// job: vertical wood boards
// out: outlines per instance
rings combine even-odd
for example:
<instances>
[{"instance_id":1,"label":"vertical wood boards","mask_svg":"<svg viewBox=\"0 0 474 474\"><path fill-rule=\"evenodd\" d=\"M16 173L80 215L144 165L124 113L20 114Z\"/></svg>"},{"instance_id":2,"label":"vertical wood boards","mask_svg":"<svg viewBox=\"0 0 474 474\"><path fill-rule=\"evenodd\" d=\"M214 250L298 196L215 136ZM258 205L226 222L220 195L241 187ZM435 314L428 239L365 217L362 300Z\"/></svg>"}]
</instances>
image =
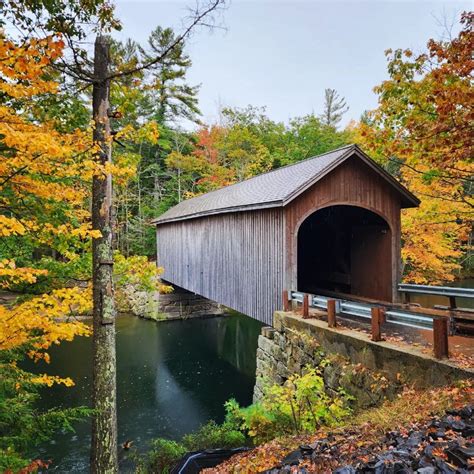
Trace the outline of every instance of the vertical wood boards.
<instances>
[{"instance_id":1,"label":"vertical wood boards","mask_svg":"<svg viewBox=\"0 0 474 474\"><path fill-rule=\"evenodd\" d=\"M286 286L293 289L297 289L297 239L299 226L310 215L319 209L333 205L351 205L361 207L380 215L389 224L391 231L391 255L384 259L379 260L381 271L388 272L391 285L391 300L398 301L397 284L399 280L401 263L400 250L400 214L401 204L400 197L390 185L367 165L355 157L347 160L333 171L292 201L284 208L285 212L286 266L285 270L287 276ZM380 299L386 299L387 292L383 291ZM375 275L367 274L367 279L373 279Z\"/></svg>"},{"instance_id":2,"label":"vertical wood boards","mask_svg":"<svg viewBox=\"0 0 474 474\"><path fill-rule=\"evenodd\" d=\"M164 267L163 279L250 316L268 325L272 325L274 311L282 308L282 290L297 289L297 239L299 226L312 213L327 206L342 205L361 207L380 215L390 227L390 232L377 258L377 264L385 274L378 298L382 300L398 300L397 284L400 274L400 220L401 196L395 189L367 165L355 156L347 160L284 207L223 213L157 225L158 264ZM366 278L371 281L378 276L367 272ZM361 263L370 258L368 254L361 258ZM364 268L360 268L360 275L364 275Z\"/></svg>"},{"instance_id":3,"label":"vertical wood boards","mask_svg":"<svg viewBox=\"0 0 474 474\"><path fill-rule=\"evenodd\" d=\"M281 297L283 289L283 253L284 233L282 208L266 210L223 214L164 224L157 226L158 265L164 267L163 279L252 317L268 325L272 325L274 311L281 308Z\"/></svg>"}]
</instances>

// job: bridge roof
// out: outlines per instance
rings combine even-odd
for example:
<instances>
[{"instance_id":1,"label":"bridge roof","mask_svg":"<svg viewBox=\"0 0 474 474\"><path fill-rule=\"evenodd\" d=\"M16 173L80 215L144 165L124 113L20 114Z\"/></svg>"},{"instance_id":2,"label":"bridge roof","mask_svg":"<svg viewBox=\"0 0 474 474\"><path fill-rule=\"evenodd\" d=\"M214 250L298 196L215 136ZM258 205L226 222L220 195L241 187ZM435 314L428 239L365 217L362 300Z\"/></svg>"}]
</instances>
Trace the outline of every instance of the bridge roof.
<instances>
[{"instance_id":1,"label":"bridge roof","mask_svg":"<svg viewBox=\"0 0 474 474\"><path fill-rule=\"evenodd\" d=\"M409 191L361 150L357 145L348 145L341 148L259 175L238 183L183 201L170 209L152 222L158 225L160 224L216 214L285 206L295 198L349 158L355 157L361 159L383 178L401 194L403 207L417 207L420 201Z\"/></svg>"}]
</instances>

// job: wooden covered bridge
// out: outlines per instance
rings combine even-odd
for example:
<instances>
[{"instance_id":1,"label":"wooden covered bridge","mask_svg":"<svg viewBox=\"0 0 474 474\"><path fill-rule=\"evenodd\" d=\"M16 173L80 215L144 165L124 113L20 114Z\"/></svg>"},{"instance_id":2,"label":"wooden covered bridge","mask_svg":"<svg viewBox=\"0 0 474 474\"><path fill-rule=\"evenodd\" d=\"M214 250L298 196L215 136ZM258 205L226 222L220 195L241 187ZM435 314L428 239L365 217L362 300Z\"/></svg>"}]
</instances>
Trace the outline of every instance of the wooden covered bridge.
<instances>
[{"instance_id":1,"label":"wooden covered bridge","mask_svg":"<svg viewBox=\"0 0 474 474\"><path fill-rule=\"evenodd\" d=\"M400 275L400 210L419 205L418 199L354 144L255 177L239 183L181 202L154 221L157 228L158 264L166 269L162 279L271 325L274 311L280 309L282 290L289 289L320 294L344 294L390 302L397 301L397 285Z\"/></svg>"}]
</instances>

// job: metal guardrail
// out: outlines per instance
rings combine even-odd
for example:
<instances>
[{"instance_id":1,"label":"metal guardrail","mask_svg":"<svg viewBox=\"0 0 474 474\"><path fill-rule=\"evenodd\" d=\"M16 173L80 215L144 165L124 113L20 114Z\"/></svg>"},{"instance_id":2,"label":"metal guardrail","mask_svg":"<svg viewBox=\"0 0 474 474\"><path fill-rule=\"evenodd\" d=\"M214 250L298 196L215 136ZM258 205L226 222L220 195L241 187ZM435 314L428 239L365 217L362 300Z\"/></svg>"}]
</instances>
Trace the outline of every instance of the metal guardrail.
<instances>
[{"instance_id":1,"label":"metal guardrail","mask_svg":"<svg viewBox=\"0 0 474 474\"><path fill-rule=\"evenodd\" d=\"M283 295L283 311L290 311L290 302L296 302L302 304L303 312L303 318L309 318L309 307L320 309L326 311L328 327L333 328L337 327L336 315L350 315L370 320L372 341L378 342L383 340L381 329L383 323L388 322L394 324L408 327L433 331L433 351L436 358L440 359L449 357L449 351L448 334L451 317L448 318L415 312L395 307L388 307L377 304L371 304L343 299L328 298L324 296L284 290Z\"/></svg>"},{"instance_id":2,"label":"metal guardrail","mask_svg":"<svg viewBox=\"0 0 474 474\"><path fill-rule=\"evenodd\" d=\"M327 312L327 323L329 328L337 328L336 315L349 315L370 320L372 341L376 342L383 341L381 329L383 323L387 322L418 329L427 329L433 332L433 353L438 360L449 357L448 337L450 318L430 315L426 315L395 307L387 307L376 303L371 304L343 299L328 298L324 296L292 291L283 290L283 311L290 311L290 302L296 302L302 304L303 310L303 318L309 318L309 307L318 308Z\"/></svg>"},{"instance_id":3,"label":"metal guardrail","mask_svg":"<svg viewBox=\"0 0 474 474\"><path fill-rule=\"evenodd\" d=\"M386 322L399 325L420 329L433 330L433 318L429 316L425 316L421 314L405 310L395 309L386 309L385 314ZM353 316L371 320L372 317L371 312L374 305L341 299L336 299L336 313L343 315ZM317 295L309 295L309 300L308 302L310 307L323 310L327 310L327 303L329 299L335 299ZM292 291L289 294L291 300L298 302L302 304L304 297L304 293Z\"/></svg>"},{"instance_id":4,"label":"metal guardrail","mask_svg":"<svg viewBox=\"0 0 474 474\"><path fill-rule=\"evenodd\" d=\"M398 292L411 293L421 294L438 295L448 297L453 297L474 298L474 288L461 288L457 287L437 286L426 285L406 284L398 284Z\"/></svg>"}]
</instances>

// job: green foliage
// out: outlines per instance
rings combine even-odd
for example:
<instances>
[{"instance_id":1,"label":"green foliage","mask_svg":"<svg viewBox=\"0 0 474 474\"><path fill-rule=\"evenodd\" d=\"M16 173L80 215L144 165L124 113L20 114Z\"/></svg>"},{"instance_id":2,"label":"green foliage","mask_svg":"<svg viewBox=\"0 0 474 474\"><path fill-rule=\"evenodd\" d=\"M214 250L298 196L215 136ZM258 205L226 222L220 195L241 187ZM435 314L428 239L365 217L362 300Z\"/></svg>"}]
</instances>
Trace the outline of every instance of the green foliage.
<instances>
[{"instance_id":1,"label":"green foliage","mask_svg":"<svg viewBox=\"0 0 474 474\"><path fill-rule=\"evenodd\" d=\"M290 420L295 433L314 431L322 424L333 424L347 415L351 412L345 405L345 399L338 397L331 397L326 393L322 376L318 374L315 368L307 367L304 375L293 375L281 386L275 385L265 394L264 407L268 410L272 410L279 414L280 419L286 421Z\"/></svg>"},{"instance_id":2,"label":"green foliage","mask_svg":"<svg viewBox=\"0 0 474 474\"><path fill-rule=\"evenodd\" d=\"M145 456L134 455L137 464L136 473L156 473L165 474L169 473L172 468L187 451L183 445L175 441L159 438L151 441L151 448Z\"/></svg>"},{"instance_id":3,"label":"green foliage","mask_svg":"<svg viewBox=\"0 0 474 474\"><path fill-rule=\"evenodd\" d=\"M34 382L35 375L20 369L17 365L20 358L19 352L1 351L0 356L0 472L17 471L31 464L31 454L34 447L52 438L57 431L73 431L72 423L83 419L91 414L91 410L84 407L68 409L54 409L43 412L38 411L36 404L41 386Z\"/></svg>"},{"instance_id":4,"label":"green foliage","mask_svg":"<svg viewBox=\"0 0 474 474\"><path fill-rule=\"evenodd\" d=\"M137 473L168 473L175 464L183 457L186 452L220 448L225 449L229 449L239 447L245 445L246 438L241 431L235 429L230 423L224 423L220 425L213 421L209 421L195 432L184 436L180 442L159 438L152 441L150 450L143 457L136 453L133 457L137 464Z\"/></svg>"},{"instance_id":5,"label":"green foliage","mask_svg":"<svg viewBox=\"0 0 474 474\"><path fill-rule=\"evenodd\" d=\"M258 444L271 439L281 434L282 430L280 424L277 420L278 414L271 410L267 410L261 403L256 403L244 408L240 406L233 398L224 404L227 412L226 422L239 429L252 439L254 443Z\"/></svg>"},{"instance_id":6,"label":"green foliage","mask_svg":"<svg viewBox=\"0 0 474 474\"><path fill-rule=\"evenodd\" d=\"M265 109L248 106L246 108L224 109L223 114L226 124L226 128L232 129L238 127L247 129L255 136L259 143L267 149L272 163L271 167L274 169L284 165L291 164L331 150L350 143L351 137L349 131L339 131L333 126L324 124L321 119L313 114L292 119L288 125L272 121L265 114Z\"/></svg>"},{"instance_id":7,"label":"green foliage","mask_svg":"<svg viewBox=\"0 0 474 474\"><path fill-rule=\"evenodd\" d=\"M212 449L216 448L229 449L239 447L245 445L246 439L243 433L235 428L234 424L230 423L224 423L220 425L212 420L202 426L195 432L184 436L182 440L183 445L190 451L195 451L203 449Z\"/></svg>"},{"instance_id":8,"label":"green foliage","mask_svg":"<svg viewBox=\"0 0 474 474\"><path fill-rule=\"evenodd\" d=\"M284 434L298 434L312 432L323 424L328 425L333 425L351 413L347 404L348 398L341 391L341 396L330 397L325 391L323 379L315 368L307 367L303 375L293 375L282 385L275 385L267 389L261 402L242 409L235 400L231 400L226 403L227 416L226 420L229 424L242 430L258 444Z\"/></svg>"},{"instance_id":9,"label":"green foliage","mask_svg":"<svg viewBox=\"0 0 474 474\"><path fill-rule=\"evenodd\" d=\"M120 30L121 25L114 15L114 8L110 3L104 0L90 0L86 1L68 0L27 0L20 2L9 0L2 3L2 17L0 25L4 25L7 20L15 24L18 29L23 29L34 34L37 30L62 34L66 36L81 39L85 38L89 30L88 26L93 23L105 31L113 29Z\"/></svg>"}]
</instances>

